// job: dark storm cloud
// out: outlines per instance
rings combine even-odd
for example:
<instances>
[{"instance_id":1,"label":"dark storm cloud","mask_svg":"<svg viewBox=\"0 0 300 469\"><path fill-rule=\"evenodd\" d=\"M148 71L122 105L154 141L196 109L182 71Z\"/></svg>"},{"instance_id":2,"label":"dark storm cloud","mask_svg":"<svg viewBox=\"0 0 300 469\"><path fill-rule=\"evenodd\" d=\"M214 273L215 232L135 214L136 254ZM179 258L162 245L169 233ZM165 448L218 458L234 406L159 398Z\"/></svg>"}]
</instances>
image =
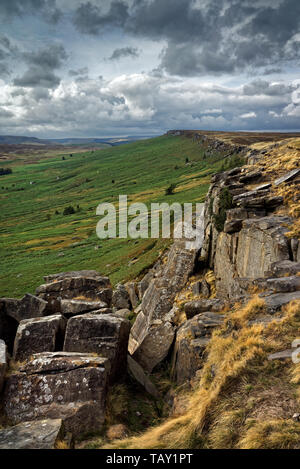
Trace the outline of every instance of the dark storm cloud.
<instances>
[{"instance_id":1,"label":"dark storm cloud","mask_svg":"<svg viewBox=\"0 0 300 469\"><path fill-rule=\"evenodd\" d=\"M56 23L61 16L61 12L56 5L56 0L1 0L0 5L0 15L5 17L22 16L30 14L41 14L45 20L51 23Z\"/></svg>"},{"instance_id":2,"label":"dark storm cloud","mask_svg":"<svg viewBox=\"0 0 300 469\"><path fill-rule=\"evenodd\" d=\"M54 73L40 67L32 66L25 72L23 76L14 80L14 85L24 87L33 87L37 86L47 88L54 88L58 86L60 82L60 78L54 74Z\"/></svg>"},{"instance_id":3,"label":"dark storm cloud","mask_svg":"<svg viewBox=\"0 0 300 469\"><path fill-rule=\"evenodd\" d=\"M122 58L127 57L137 58L139 55L138 49L133 47L126 47L124 48L118 48L114 50L112 54L112 55L107 59L111 61L115 60L118 60Z\"/></svg>"},{"instance_id":4,"label":"dark storm cloud","mask_svg":"<svg viewBox=\"0 0 300 469\"><path fill-rule=\"evenodd\" d=\"M17 77L14 81L15 86L31 87L54 88L59 85L60 81L59 77L55 75L54 71L62 66L67 57L66 51L62 45L58 44L54 44L35 52L24 53L23 57L25 61L29 66L22 77Z\"/></svg>"},{"instance_id":5,"label":"dark storm cloud","mask_svg":"<svg viewBox=\"0 0 300 469\"><path fill-rule=\"evenodd\" d=\"M262 80L257 80L250 83L251 84L244 85L243 90L244 95L249 96L257 96L261 95L272 96L283 96L292 93L293 89L290 85L286 85L282 83L277 83L271 84L270 82Z\"/></svg>"},{"instance_id":6,"label":"dark storm cloud","mask_svg":"<svg viewBox=\"0 0 300 469\"><path fill-rule=\"evenodd\" d=\"M74 77L80 76L84 76L88 75L89 70L88 67L84 67L77 70L69 70L69 76Z\"/></svg>"},{"instance_id":7,"label":"dark storm cloud","mask_svg":"<svg viewBox=\"0 0 300 469\"><path fill-rule=\"evenodd\" d=\"M121 27L125 23L129 16L128 11L128 6L124 1L114 0L111 4L108 12L103 13L102 8L94 5L90 2L81 5L76 11L74 17L74 23L80 32L91 34L97 34L102 33L105 28L114 26Z\"/></svg>"},{"instance_id":8,"label":"dark storm cloud","mask_svg":"<svg viewBox=\"0 0 300 469\"><path fill-rule=\"evenodd\" d=\"M130 7L128 0L120 0L111 2L110 9L106 12L91 3L82 3L75 13L74 21L77 28L83 33L94 34L102 33L104 28L110 26L119 27L129 34L157 40L166 40L167 44L161 57L161 67L170 73L179 75L214 74L237 72L258 67L273 67L287 60L295 60L300 58L300 39L294 36L300 31L300 0L245 0L213 0L201 2L194 0L134 0Z\"/></svg>"}]
</instances>

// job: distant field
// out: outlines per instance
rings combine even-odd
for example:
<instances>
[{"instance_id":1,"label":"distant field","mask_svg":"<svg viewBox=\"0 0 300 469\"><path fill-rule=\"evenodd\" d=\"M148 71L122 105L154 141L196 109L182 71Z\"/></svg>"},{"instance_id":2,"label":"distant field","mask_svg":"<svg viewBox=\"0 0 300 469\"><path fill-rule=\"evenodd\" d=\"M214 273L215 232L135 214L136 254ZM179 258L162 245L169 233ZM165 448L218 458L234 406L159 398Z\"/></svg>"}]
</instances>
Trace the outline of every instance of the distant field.
<instances>
[{"instance_id":1,"label":"distant field","mask_svg":"<svg viewBox=\"0 0 300 469\"><path fill-rule=\"evenodd\" d=\"M149 203L154 202L203 202L207 191L211 175L219 170L224 156L219 153L204 157L205 149L188 138L164 136L117 147L80 153L73 152L73 156L47 155L33 163L34 157L28 153L13 163L1 162L0 168L9 166L13 171L12 175L0 176L0 202L1 206L0 247L1 262L0 279L0 296L20 297L26 292L34 292L36 286L43 282L42 276L64 270L87 269L96 269L108 276L115 282L136 277L154 262L159 252L167 247L168 240L99 240L95 231L99 218L96 214L96 207L101 202L117 202L119 194L128 194L130 201ZM172 183L178 184L174 195L166 196L164 191ZM63 210L71 204L77 213L63 216Z\"/></svg>"}]
</instances>

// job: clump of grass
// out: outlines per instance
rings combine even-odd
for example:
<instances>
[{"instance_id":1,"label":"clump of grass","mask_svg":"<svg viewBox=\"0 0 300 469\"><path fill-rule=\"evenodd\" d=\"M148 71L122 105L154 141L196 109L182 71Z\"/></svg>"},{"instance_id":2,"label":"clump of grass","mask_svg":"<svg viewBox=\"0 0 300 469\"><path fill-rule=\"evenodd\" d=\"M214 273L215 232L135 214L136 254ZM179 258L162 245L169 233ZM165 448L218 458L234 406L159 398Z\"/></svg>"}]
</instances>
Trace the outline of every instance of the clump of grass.
<instances>
[{"instance_id":1,"label":"clump of grass","mask_svg":"<svg viewBox=\"0 0 300 469\"><path fill-rule=\"evenodd\" d=\"M279 419L277 420L272 420L264 422L257 422L249 429L244 437L240 440L239 447L242 449L300 449L300 423L292 420L293 419L287 420Z\"/></svg>"}]
</instances>

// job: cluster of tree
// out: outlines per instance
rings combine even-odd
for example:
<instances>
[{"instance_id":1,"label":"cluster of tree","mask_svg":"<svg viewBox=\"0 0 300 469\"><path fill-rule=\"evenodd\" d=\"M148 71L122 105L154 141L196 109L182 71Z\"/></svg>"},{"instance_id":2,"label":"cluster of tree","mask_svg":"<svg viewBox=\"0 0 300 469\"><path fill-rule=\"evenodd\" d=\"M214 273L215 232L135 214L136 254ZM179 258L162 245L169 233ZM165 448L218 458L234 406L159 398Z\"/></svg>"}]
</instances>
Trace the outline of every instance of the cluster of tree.
<instances>
[{"instance_id":1,"label":"cluster of tree","mask_svg":"<svg viewBox=\"0 0 300 469\"><path fill-rule=\"evenodd\" d=\"M81 209L79 205L77 205L77 209L75 210L76 209L72 206L69 206L64 209L63 214L64 216L74 214L77 212L75 211L80 212L81 210Z\"/></svg>"},{"instance_id":2,"label":"cluster of tree","mask_svg":"<svg viewBox=\"0 0 300 469\"><path fill-rule=\"evenodd\" d=\"M12 173L12 169L10 168L0 168L0 176L5 175L11 174Z\"/></svg>"}]
</instances>

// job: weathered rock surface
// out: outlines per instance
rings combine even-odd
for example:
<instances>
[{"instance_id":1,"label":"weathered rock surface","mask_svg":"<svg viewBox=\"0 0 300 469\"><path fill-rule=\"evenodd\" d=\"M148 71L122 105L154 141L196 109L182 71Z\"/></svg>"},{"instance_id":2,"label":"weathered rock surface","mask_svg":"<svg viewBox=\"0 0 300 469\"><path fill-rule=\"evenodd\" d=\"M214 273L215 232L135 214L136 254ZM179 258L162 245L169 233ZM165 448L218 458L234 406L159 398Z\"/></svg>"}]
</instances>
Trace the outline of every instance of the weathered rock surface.
<instances>
[{"instance_id":1,"label":"weathered rock surface","mask_svg":"<svg viewBox=\"0 0 300 469\"><path fill-rule=\"evenodd\" d=\"M282 307L290 303L291 301L300 299L300 291L294 291L296 292L270 294L266 293L261 294L260 297L264 299L265 301L267 310L269 314L273 314L280 310Z\"/></svg>"},{"instance_id":2,"label":"weathered rock surface","mask_svg":"<svg viewBox=\"0 0 300 469\"><path fill-rule=\"evenodd\" d=\"M22 299L2 298L1 300L4 305L5 313L14 319L18 322L23 320L37 317L41 317L46 315L47 302L35 296L30 294L26 294Z\"/></svg>"},{"instance_id":3,"label":"weathered rock surface","mask_svg":"<svg viewBox=\"0 0 300 469\"><path fill-rule=\"evenodd\" d=\"M292 171L279 178L275 180L274 184L275 186L279 186L281 184L285 182L287 182L293 179L300 174L300 169L296 169Z\"/></svg>"},{"instance_id":4,"label":"weathered rock surface","mask_svg":"<svg viewBox=\"0 0 300 469\"><path fill-rule=\"evenodd\" d=\"M266 272L266 276L271 277L277 277L277 278L285 276L293 276L300 272L300 262L294 262L289 260L286 260L282 261L277 261L271 264L270 269Z\"/></svg>"},{"instance_id":5,"label":"weathered rock surface","mask_svg":"<svg viewBox=\"0 0 300 469\"><path fill-rule=\"evenodd\" d=\"M159 396L159 393L156 387L145 373L142 367L129 355L127 357L128 370L132 376L136 379L136 381L144 387L147 392L156 398L160 397Z\"/></svg>"},{"instance_id":6,"label":"weathered rock surface","mask_svg":"<svg viewBox=\"0 0 300 469\"><path fill-rule=\"evenodd\" d=\"M129 295L127 290L125 286L121 284L118 284L113 292L112 299L112 306L118 310L125 309L129 309L131 308L131 304Z\"/></svg>"},{"instance_id":7,"label":"weathered rock surface","mask_svg":"<svg viewBox=\"0 0 300 469\"><path fill-rule=\"evenodd\" d=\"M290 277L274 278L267 279L266 284L266 289L272 290L279 293L282 292L291 292L300 290L300 277L296 276L295 276Z\"/></svg>"},{"instance_id":8,"label":"weathered rock surface","mask_svg":"<svg viewBox=\"0 0 300 469\"><path fill-rule=\"evenodd\" d=\"M18 328L14 345L13 357L15 361L23 361L35 353L48 352L53 352L58 350L62 350L66 325L66 320L60 315L47 316L49 317L29 319L21 321Z\"/></svg>"},{"instance_id":9,"label":"weathered rock surface","mask_svg":"<svg viewBox=\"0 0 300 469\"><path fill-rule=\"evenodd\" d=\"M0 449L56 449L59 442L64 441L65 435L65 431L63 423L61 419L48 419L44 420L40 420L35 422L24 422L15 426L0 431ZM71 449L72 445L68 447Z\"/></svg>"},{"instance_id":10,"label":"weathered rock surface","mask_svg":"<svg viewBox=\"0 0 300 469\"><path fill-rule=\"evenodd\" d=\"M142 367L146 372L150 373L156 365L166 358L175 336L175 328L171 322L157 319L152 321L150 325L147 325L147 318L142 311L137 317L133 327L135 328L135 335L138 337L139 341L136 340L134 335L130 336L128 351L133 357Z\"/></svg>"},{"instance_id":11,"label":"weathered rock surface","mask_svg":"<svg viewBox=\"0 0 300 469\"><path fill-rule=\"evenodd\" d=\"M128 317L131 313L132 312L128 309L120 309L122 310L117 310L114 314L121 317L125 319L129 318Z\"/></svg>"},{"instance_id":12,"label":"weathered rock surface","mask_svg":"<svg viewBox=\"0 0 300 469\"><path fill-rule=\"evenodd\" d=\"M242 228L243 219L233 219L229 221L226 221L224 228L224 232L227 233L231 234L237 232L239 232Z\"/></svg>"},{"instance_id":13,"label":"weathered rock surface","mask_svg":"<svg viewBox=\"0 0 300 469\"><path fill-rule=\"evenodd\" d=\"M64 347L64 351L69 352L80 352L95 353L110 360L110 381L112 382L123 377L126 371L127 361L127 351L130 328L130 322L115 315L110 315L106 314L102 315L92 314L90 313L72 318L68 321L65 338Z\"/></svg>"},{"instance_id":14,"label":"weathered rock surface","mask_svg":"<svg viewBox=\"0 0 300 469\"><path fill-rule=\"evenodd\" d=\"M40 286L36 291L36 295L48 302L47 310L48 314L51 313L61 312L61 300L68 299L78 299L86 301L100 301L105 303L109 306L111 301L112 291L109 278L94 274L91 276L86 276L86 271L81 271L77 272L68 272L46 277L51 282Z\"/></svg>"},{"instance_id":15,"label":"weathered rock surface","mask_svg":"<svg viewBox=\"0 0 300 469\"><path fill-rule=\"evenodd\" d=\"M94 301L72 300L61 300L61 313L65 315L66 317L70 317L75 315L82 314L92 311L93 311L108 307L106 303L101 301Z\"/></svg>"},{"instance_id":16,"label":"weathered rock surface","mask_svg":"<svg viewBox=\"0 0 300 469\"><path fill-rule=\"evenodd\" d=\"M246 292L241 291L239 279L247 278L250 279L265 278L267 270L270 270L274 262L283 261L288 261L290 256L290 252L288 239L284 235L288 229L284 225L289 223L290 219L286 217L266 217L259 219L248 219L243 221L243 226L241 231L232 235L221 233L218 237L216 244L216 249L214 263L214 267L216 279L217 294L223 297L236 297Z\"/></svg>"},{"instance_id":17,"label":"weathered rock surface","mask_svg":"<svg viewBox=\"0 0 300 469\"><path fill-rule=\"evenodd\" d=\"M221 312L225 305L224 301L220 299L215 298L213 299L203 299L191 301L186 303L184 307L185 312L188 319L190 319L196 315L200 313L209 312L209 311L216 312Z\"/></svg>"},{"instance_id":18,"label":"weathered rock surface","mask_svg":"<svg viewBox=\"0 0 300 469\"><path fill-rule=\"evenodd\" d=\"M173 375L178 384L182 384L190 380L203 365L203 358L206 347L210 340L212 330L216 327L222 324L224 320L224 316L216 313L206 312L208 313L199 314L186 322L181 326L177 332L173 356Z\"/></svg>"},{"instance_id":19,"label":"weathered rock surface","mask_svg":"<svg viewBox=\"0 0 300 469\"><path fill-rule=\"evenodd\" d=\"M129 282L125 284L125 287L129 296L129 299L133 309L135 309L138 305L139 302L137 290L137 286L135 282Z\"/></svg>"},{"instance_id":20,"label":"weathered rock surface","mask_svg":"<svg viewBox=\"0 0 300 469\"><path fill-rule=\"evenodd\" d=\"M2 340L0 340L0 394L1 392L3 387L5 375L7 367L7 348L5 342Z\"/></svg>"},{"instance_id":21,"label":"weathered rock surface","mask_svg":"<svg viewBox=\"0 0 300 469\"><path fill-rule=\"evenodd\" d=\"M172 246L168 254L166 263L154 272L153 278L144 294L141 305L141 310L131 330L129 345L129 352L133 357L147 372L151 372L154 367L167 356L170 347L173 341L175 328L171 322L166 318L166 314L172 309L174 300L176 295L183 287L194 270L196 256L198 251L197 249L187 249L184 241L178 240Z\"/></svg>"},{"instance_id":22,"label":"weathered rock surface","mask_svg":"<svg viewBox=\"0 0 300 469\"><path fill-rule=\"evenodd\" d=\"M62 272L45 276L44 275L44 279L46 283L50 283L54 281L57 281L62 280L67 278L82 277L98 279L102 282L103 277L98 271L92 270L83 270L79 271L76 271Z\"/></svg>"},{"instance_id":23,"label":"weathered rock surface","mask_svg":"<svg viewBox=\"0 0 300 469\"><path fill-rule=\"evenodd\" d=\"M32 360L27 362L15 373L8 377L4 392L4 412L12 423L16 424L25 421L39 420L47 418L63 420L66 430L75 436L89 432L101 430L105 416L105 404L109 363L107 359L87 354L57 352L53 353L43 353L34 355Z\"/></svg>"},{"instance_id":24,"label":"weathered rock surface","mask_svg":"<svg viewBox=\"0 0 300 469\"><path fill-rule=\"evenodd\" d=\"M149 286L151 281L154 277L154 272L151 270L150 270L137 285L138 291L139 300L143 300L142 299L146 291Z\"/></svg>"}]
</instances>

